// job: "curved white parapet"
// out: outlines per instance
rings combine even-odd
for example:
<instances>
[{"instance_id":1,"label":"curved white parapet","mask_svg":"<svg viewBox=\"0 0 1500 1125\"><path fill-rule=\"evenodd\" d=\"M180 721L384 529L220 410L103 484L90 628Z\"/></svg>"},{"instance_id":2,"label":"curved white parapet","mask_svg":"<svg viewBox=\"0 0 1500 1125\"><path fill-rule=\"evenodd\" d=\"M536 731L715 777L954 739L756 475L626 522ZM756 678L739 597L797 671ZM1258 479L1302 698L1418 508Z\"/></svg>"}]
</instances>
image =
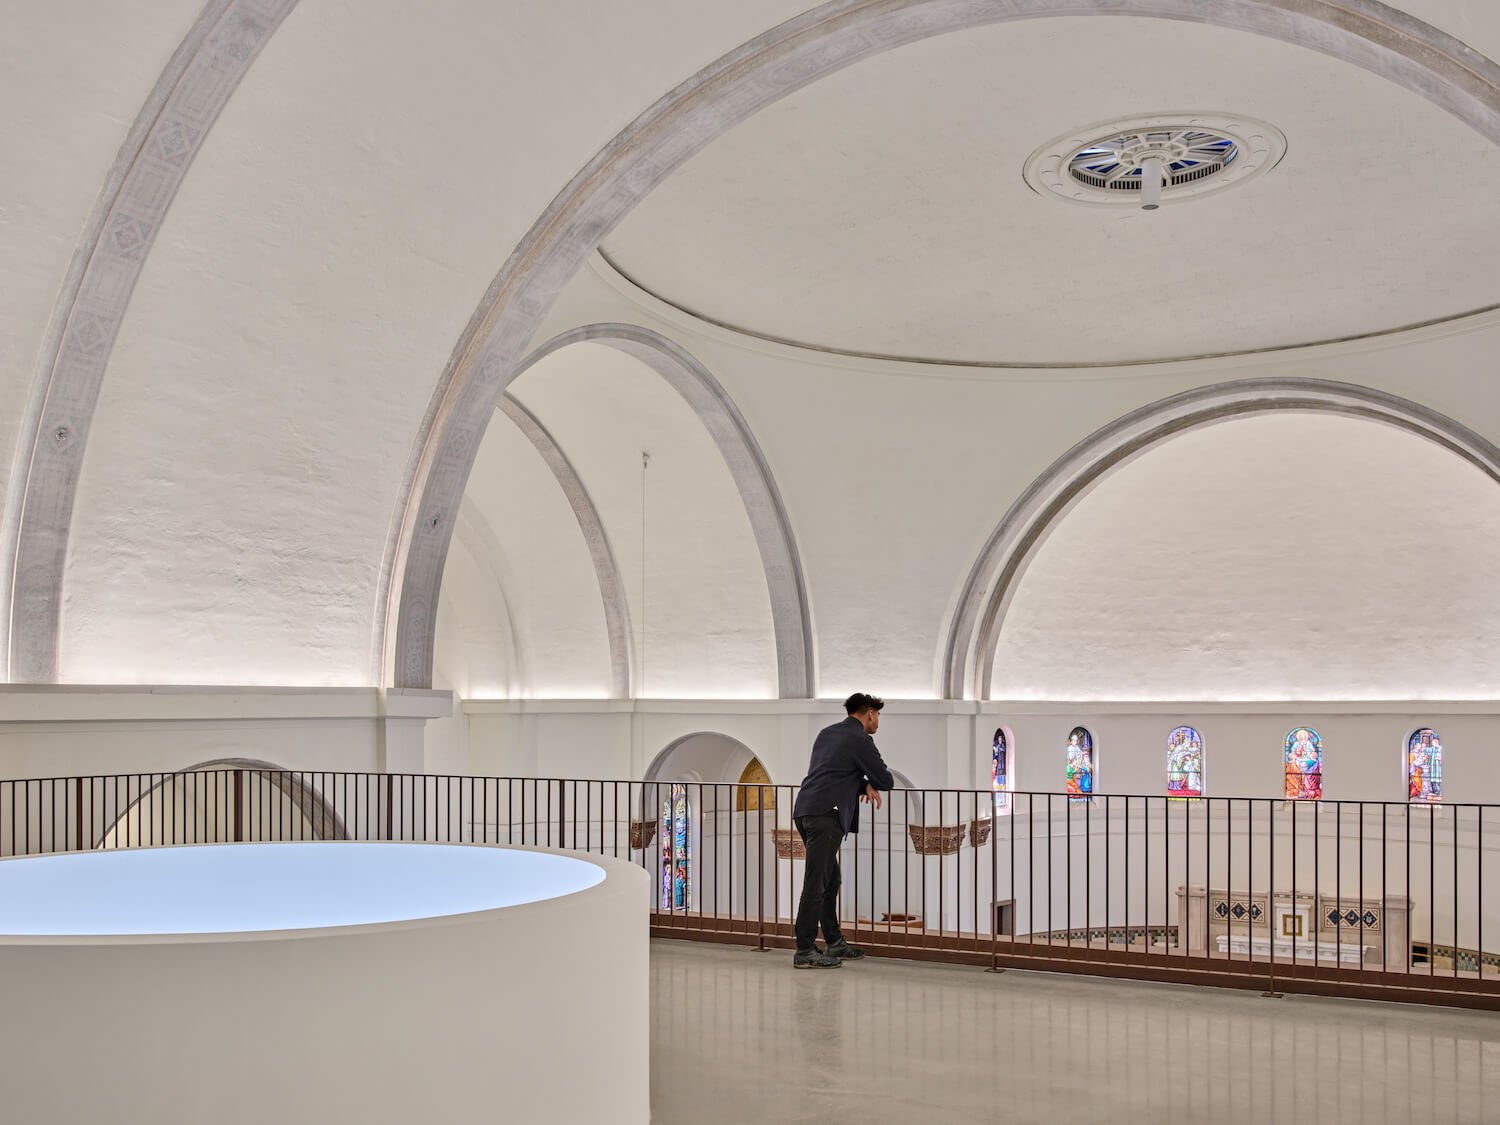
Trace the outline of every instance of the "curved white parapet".
<instances>
[{"instance_id":1,"label":"curved white parapet","mask_svg":"<svg viewBox=\"0 0 1500 1125\"><path fill-rule=\"evenodd\" d=\"M0 1110L6 1120L46 1122L109 1120L115 1123L317 1121L390 1122L484 1120L645 1123L649 1118L648 938L649 874L623 860L533 849L430 844L317 842L136 849L0 860Z\"/></svg>"}]
</instances>

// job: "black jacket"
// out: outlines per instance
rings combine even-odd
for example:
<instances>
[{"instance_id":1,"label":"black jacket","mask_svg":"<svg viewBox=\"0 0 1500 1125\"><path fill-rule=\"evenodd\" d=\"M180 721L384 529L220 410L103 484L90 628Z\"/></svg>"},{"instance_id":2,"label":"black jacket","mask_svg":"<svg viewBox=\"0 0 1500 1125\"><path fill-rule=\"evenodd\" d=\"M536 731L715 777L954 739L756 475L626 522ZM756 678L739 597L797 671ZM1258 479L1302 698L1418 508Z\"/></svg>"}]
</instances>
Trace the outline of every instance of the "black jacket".
<instances>
[{"instance_id":1,"label":"black jacket","mask_svg":"<svg viewBox=\"0 0 1500 1125\"><path fill-rule=\"evenodd\" d=\"M880 791L890 791L894 786L894 778L885 764L871 736L865 732L859 720L852 717L825 728L817 735L812 748L809 770L794 804L793 817L823 814L837 809L845 834L858 831L860 795L868 784Z\"/></svg>"}]
</instances>

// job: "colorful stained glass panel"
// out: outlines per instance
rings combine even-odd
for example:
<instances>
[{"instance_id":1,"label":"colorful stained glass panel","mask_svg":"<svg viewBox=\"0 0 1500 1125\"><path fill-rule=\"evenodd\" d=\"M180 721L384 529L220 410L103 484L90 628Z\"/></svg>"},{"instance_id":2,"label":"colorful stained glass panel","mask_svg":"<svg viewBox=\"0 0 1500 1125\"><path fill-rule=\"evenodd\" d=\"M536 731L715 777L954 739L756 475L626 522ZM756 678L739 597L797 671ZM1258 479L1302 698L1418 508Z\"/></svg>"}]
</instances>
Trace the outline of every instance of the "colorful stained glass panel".
<instances>
[{"instance_id":1,"label":"colorful stained glass panel","mask_svg":"<svg viewBox=\"0 0 1500 1125\"><path fill-rule=\"evenodd\" d=\"M996 729L994 736L992 750L992 786L995 808L1000 809L1009 808L1009 799L1008 746L1004 730Z\"/></svg>"},{"instance_id":2,"label":"colorful stained glass panel","mask_svg":"<svg viewBox=\"0 0 1500 1125\"><path fill-rule=\"evenodd\" d=\"M1194 798L1203 796L1203 740L1199 732L1191 726L1179 726L1169 733L1167 751L1167 795L1172 798Z\"/></svg>"},{"instance_id":3,"label":"colorful stained glass panel","mask_svg":"<svg viewBox=\"0 0 1500 1125\"><path fill-rule=\"evenodd\" d=\"M1285 797L1290 800L1320 800L1322 796L1322 751L1320 734L1311 728L1299 727L1290 732L1286 738L1284 751L1285 773Z\"/></svg>"},{"instance_id":4,"label":"colorful stained glass panel","mask_svg":"<svg viewBox=\"0 0 1500 1125\"><path fill-rule=\"evenodd\" d=\"M1406 777L1410 802L1439 803L1442 799L1442 743L1435 729L1423 727L1415 731L1408 737L1406 749Z\"/></svg>"},{"instance_id":5,"label":"colorful stained glass panel","mask_svg":"<svg viewBox=\"0 0 1500 1125\"><path fill-rule=\"evenodd\" d=\"M1080 799L1091 797L1094 792L1095 768L1094 751L1091 733L1086 728L1079 726L1070 732L1066 749L1066 778L1067 792L1071 798Z\"/></svg>"},{"instance_id":6,"label":"colorful stained glass panel","mask_svg":"<svg viewBox=\"0 0 1500 1125\"><path fill-rule=\"evenodd\" d=\"M661 819L661 905L663 910L682 911L689 909L691 900L690 887L691 865L690 806L686 785L674 784L662 804Z\"/></svg>"}]
</instances>

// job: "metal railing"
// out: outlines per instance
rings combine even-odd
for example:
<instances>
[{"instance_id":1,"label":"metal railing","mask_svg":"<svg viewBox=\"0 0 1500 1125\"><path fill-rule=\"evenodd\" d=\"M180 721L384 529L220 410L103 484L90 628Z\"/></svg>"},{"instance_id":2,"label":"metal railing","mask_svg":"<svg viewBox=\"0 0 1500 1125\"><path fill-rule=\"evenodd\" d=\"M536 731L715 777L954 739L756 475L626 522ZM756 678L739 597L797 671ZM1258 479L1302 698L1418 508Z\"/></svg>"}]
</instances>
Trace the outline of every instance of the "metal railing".
<instances>
[{"instance_id":1,"label":"metal railing","mask_svg":"<svg viewBox=\"0 0 1500 1125\"><path fill-rule=\"evenodd\" d=\"M1241 987L1500 1008L1500 806L1109 795L1080 799L1058 794L912 788L886 794L883 808L861 808L861 830L843 844L841 914L847 938L878 953L972 964L995 970L1020 967ZM790 786L294 771L247 768L0 781L0 856L186 843L333 839L495 843L572 849L631 860L653 871L651 925L653 934L788 949L804 872Z\"/></svg>"}]
</instances>

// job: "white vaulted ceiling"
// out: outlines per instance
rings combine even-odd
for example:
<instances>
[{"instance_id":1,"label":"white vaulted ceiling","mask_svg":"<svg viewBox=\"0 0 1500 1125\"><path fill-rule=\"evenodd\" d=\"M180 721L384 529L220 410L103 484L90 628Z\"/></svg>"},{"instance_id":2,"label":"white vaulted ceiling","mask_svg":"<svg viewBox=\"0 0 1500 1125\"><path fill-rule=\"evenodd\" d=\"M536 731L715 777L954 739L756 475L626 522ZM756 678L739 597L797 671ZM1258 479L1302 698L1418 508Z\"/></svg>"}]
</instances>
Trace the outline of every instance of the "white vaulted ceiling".
<instances>
[{"instance_id":1,"label":"white vaulted ceiling","mask_svg":"<svg viewBox=\"0 0 1500 1125\"><path fill-rule=\"evenodd\" d=\"M1005 511L1057 457L1112 419L1180 390L1252 375L1349 380L1406 397L1500 441L1500 400L1490 376L1500 317L1462 315L1500 302L1500 224L1493 221L1500 150L1427 100L1371 72L1294 45L1188 21L1088 17L1030 20L920 40L819 79L710 140L629 214L595 213L585 231L638 286L581 275L562 292L537 340L600 320L647 324L696 357L738 407L784 497L811 603L813 661L825 687L930 694L964 576ZM442 381L498 273L569 182L633 122L706 67L809 8L807 0L562 0L546 4L465 0L0 1L0 474L10 486L0 546L29 518L59 555L58 678L69 682L323 684L389 683L390 614L400 595L403 506ZM766 576L741 502L708 437L652 375L578 352L578 371L518 388L586 479L632 592L640 574L633 460L649 442L661 462L667 555L645 567L660 643L646 685L651 694L774 695L777 679ZM480 449L465 504L493 525L456 548L443 677L473 692L602 694L612 672L596 579L578 525L535 456L509 434ZM135 162L131 130L152 124L152 90L199 21L233 11L269 25L287 11L209 126L130 273L111 258L95 281L125 311L102 344L98 407L41 399L61 335L93 313L68 304L104 202ZM1019 178L1026 154L1066 129L1137 112L1201 109L1262 117L1288 135L1283 165L1247 186L1156 213L1094 212L1038 197ZM66 446L78 488L61 536L49 532L54 493L27 490L18 431ZM1410 0L1404 8L1493 58L1500 57L1500 4ZM1324 349L1275 349L1459 317L1443 326ZM808 28L902 6L835 0ZM1142 361L1247 350L1244 359L1151 366ZM831 356L824 349L942 361L933 365ZM84 424L49 430L50 410L78 409ZM539 324L552 293L526 297Z\"/></svg>"},{"instance_id":2,"label":"white vaulted ceiling","mask_svg":"<svg viewBox=\"0 0 1500 1125\"><path fill-rule=\"evenodd\" d=\"M1111 364L1279 347L1385 331L1500 303L1500 233L1488 184L1500 182L1500 151L1425 99L1339 60L1222 28L1157 20L1090 17L996 26L934 39L865 61L781 101L733 130L665 182L603 245L608 258L638 285L699 316L749 332L823 348L956 362L1046 365ZM1244 113L1284 131L1289 151L1274 172L1217 196L1168 204L1156 212L1071 205L1031 190L1020 175L1029 154L1054 137L1120 117L1166 111Z\"/></svg>"}]
</instances>

